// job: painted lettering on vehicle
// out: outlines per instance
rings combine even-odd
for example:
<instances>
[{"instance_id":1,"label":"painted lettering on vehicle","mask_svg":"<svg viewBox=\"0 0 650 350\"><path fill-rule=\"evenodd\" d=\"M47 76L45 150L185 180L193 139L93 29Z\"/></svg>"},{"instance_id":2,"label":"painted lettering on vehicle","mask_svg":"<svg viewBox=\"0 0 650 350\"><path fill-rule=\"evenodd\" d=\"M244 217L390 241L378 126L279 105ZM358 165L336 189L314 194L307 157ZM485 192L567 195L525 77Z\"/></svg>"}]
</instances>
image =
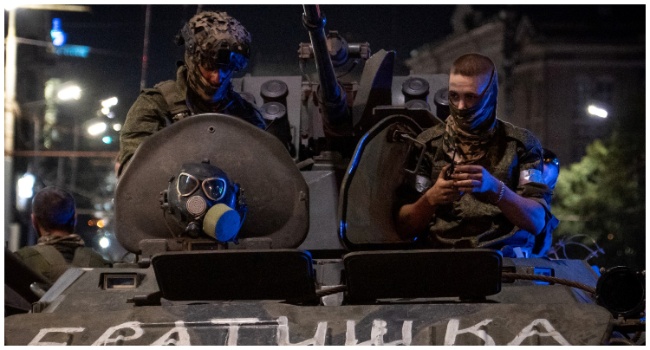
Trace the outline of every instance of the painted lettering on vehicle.
<instances>
[{"instance_id":1,"label":"painted lettering on vehicle","mask_svg":"<svg viewBox=\"0 0 650 350\"><path fill-rule=\"evenodd\" d=\"M318 322L314 336L295 343L290 343L290 329L288 320L286 316L281 316L276 319L268 320L262 320L258 318L247 318L213 319L209 321L192 322L178 321L167 324L170 329L149 345L193 345L187 327L217 327L225 330L227 334L223 345L243 345L240 336L240 329L275 329L275 345L326 345L328 322L324 321ZM571 345L553 326L547 319L536 319L527 325L510 341L506 344L496 344L495 340L487 333L487 327L493 320L488 318L466 328L460 328L460 319L448 319L443 345L458 345L458 337L471 335L477 338L485 345L522 345L527 338L534 337L547 337L554 340L558 345ZM356 329L357 323L353 320L346 320L345 345L412 345L413 320L403 320L401 327L401 339L385 342L384 337L388 332L388 323L381 319L375 319L372 323L369 339L361 341L358 339ZM109 328L91 345L127 345L131 343L135 344L145 333L147 328L153 325L134 321L130 321ZM67 337L71 342L74 334L85 332L85 327L61 327L59 328L44 328L32 339L28 345L70 345L66 343L47 341L48 335L57 333L71 335ZM159 328L166 324L156 324L155 328Z\"/></svg>"}]
</instances>

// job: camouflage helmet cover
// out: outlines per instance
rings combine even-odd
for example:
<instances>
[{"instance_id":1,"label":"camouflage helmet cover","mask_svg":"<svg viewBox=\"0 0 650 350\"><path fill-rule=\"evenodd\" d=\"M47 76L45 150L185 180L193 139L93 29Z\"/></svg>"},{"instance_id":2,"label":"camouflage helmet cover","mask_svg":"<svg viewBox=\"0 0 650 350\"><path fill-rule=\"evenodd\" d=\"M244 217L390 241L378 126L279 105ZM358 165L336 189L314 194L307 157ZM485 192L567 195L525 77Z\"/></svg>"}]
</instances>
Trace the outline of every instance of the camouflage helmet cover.
<instances>
[{"instance_id":1,"label":"camouflage helmet cover","mask_svg":"<svg viewBox=\"0 0 650 350\"><path fill-rule=\"evenodd\" d=\"M192 17L189 21L183 28L181 32L185 45L186 53L186 57L191 57L198 63L206 65L216 61L220 51L225 50L231 51L242 55L246 58L249 58L250 54L251 35L241 23L236 19L230 16L225 12L218 12L204 11Z\"/></svg>"}]
</instances>

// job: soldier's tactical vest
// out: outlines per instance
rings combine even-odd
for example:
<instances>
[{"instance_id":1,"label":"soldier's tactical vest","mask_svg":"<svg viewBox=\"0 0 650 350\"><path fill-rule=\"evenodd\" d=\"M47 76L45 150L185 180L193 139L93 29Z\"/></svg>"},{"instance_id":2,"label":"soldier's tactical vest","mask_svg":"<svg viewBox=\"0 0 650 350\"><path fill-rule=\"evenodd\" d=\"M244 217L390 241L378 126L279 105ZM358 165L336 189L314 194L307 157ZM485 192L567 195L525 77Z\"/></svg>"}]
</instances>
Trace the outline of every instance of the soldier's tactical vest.
<instances>
[{"instance_id":1,"label":"soldier's tactical vest","mask_svg":"<svg viewBox=\"0 0 650 350\"><path fill-rule=\"evenodd\" d=\"M72 262L68 263L63 256L54 246L48 245L37 245L25 248L25 252L21 255L27 258L23 260L29 267L41 274L53 283L70 267L108 267L107 263L95 252L90 247L80 247L75 250L74 256Z\"/></svg>"}]
</instances>

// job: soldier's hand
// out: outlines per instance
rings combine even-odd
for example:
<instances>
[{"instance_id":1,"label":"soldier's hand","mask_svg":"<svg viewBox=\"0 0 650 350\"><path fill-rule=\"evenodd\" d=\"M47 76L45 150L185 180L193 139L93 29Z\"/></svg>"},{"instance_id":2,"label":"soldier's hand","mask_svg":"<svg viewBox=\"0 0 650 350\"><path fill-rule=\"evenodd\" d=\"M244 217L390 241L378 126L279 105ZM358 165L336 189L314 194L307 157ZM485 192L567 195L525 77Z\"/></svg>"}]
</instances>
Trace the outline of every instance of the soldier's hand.
<instances>
[{"instance_id":1,"label":"soldier's hand","mask_svg":"<svg viewBox=\"0 0 650 350\"><path fill-rule=\"evenodd\" d=\"M455 186L453 178L447 181L444 176L447 170L451 165L446 165L442 170L433 186L425 192L425 196L428 202L432 206L436 206L442 204L449 203L458 200L462 196L462 192Z\"/></svg>"},{"instance_id":2,"label":"soldier's hand","mask_svg":"<svg viewBox=\"0 0 650 350\"><path fill-rule=\"evenodd\" d=\"M454 186L456 186L459 190L464 192L483 193L487 192L498 193L500 186L500 181L492 175L480 165L456 165L455 171L451 177Z\"/></svg>"}]
</instances>

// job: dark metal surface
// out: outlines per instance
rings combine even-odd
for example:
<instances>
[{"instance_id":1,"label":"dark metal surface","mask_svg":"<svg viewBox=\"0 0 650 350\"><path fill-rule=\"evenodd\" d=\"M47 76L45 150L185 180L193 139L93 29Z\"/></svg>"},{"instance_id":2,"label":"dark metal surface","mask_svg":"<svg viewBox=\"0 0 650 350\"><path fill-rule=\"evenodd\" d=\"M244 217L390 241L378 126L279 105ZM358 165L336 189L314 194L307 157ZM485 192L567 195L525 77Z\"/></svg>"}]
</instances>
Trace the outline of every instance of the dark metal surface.
<instances>
[{"instance_id":1,"label":"dark metal surface","mask_svg":"<svg viewBox=\"0 0 650 350\"><path fill-rule=\"evenodd\" d=\"M263 87L270 82L277 81L283 82L288 87L287 95L280 100L286 108L288 121L291 127L290 131L293 146L296 150L299 149L301 140L300 130L301 120L301 100L302 76L253 76L247 75L243 77L233 79L233 85L234 89L250 96L254 101L256 106L261 109L267 101L271 101L264 95L267 95ZM299 158L297 154L293 158L295 159Z\"/></svg>"},{"instance_id":2,"label":"dark metal surface","mask_svg":"<svg viewBox=\"0 0 650 350\"><path fill-rule=\"evenodd\" d=\"M311 256L305 251L282 249L265 250L234 250L214 251L172 252L154 256L152 262L160 290L163 298L170 300L276 300L315 298L315 282Z\"/></svg>"},{"instance_id":3,"label":"dark metal surface","mask_svg":"<svg viewBox=\"0 0 650 350\"><path fill-rule=\"evenodd\" d=\"M457 297L466 300L482 300L485 296L497 294L501 289L501 273L502 257L497 251L484 249L466 249L462 250L447 250L373 251L356 252L345 255L343 259L345 267L346 283L348 290L349 303L373 303L377 300L389 298L424 298Z\"/></svg>"},{"instance_id":4,"label":"dark metal surface","mask_svg":"<svg viewBox=\"0 0 650 350\"><path fill-rule=\"evenodd\" d=\"M339 188L337 181L336 171L332 169L320 170L303 171L302 173L309 187L310 198L309 213L310 221L309 230L306 240L297 248L312 251L337 251L341 252L346 250L338 236L337 215L337 211Z\"/></svg>"},{"instance_id":5,"label":"dark metal surface","mask_svg":"<svg viewBox=\"0 0 650 350\"><path fill-rule=\"evenodd\" d=\"M393 80L393 71L395 56L395 52L391 51L379 50L366 61L359 83L359 89L354 100L352 110L352 124L355 128L355 132L360 136L370 129L374 123L373 113L373 109L378 106L391 105L392 99L391 91Z\"/></svg>"},{"instance_id":6,"label":"dark metal surface","mask_svg":"<svg viewBox=\"0 0 650 350\"><path fill-rule=\"evenodd\" d=\"M407 158L409 148L409 144L404 142L393 142L389 140L389 135L394 131L393 126L398 125L413 135L417 135L421 130L417 123L405 116L397 115L383 120L372 128L359 142L352 160L343 181L339 198L339 219L340 223L339 234L347 247L354 250L372 248L389 245L395 247L400 246L404 247L413 245L399 238L395 230L393 220L395 191L404 177L404 162Z\"/></svg>"},{"instance_id":7,"label":"dark metal surface","mask_svg":"<svg viewBox=\"0 0 650 350\"><path fill-rule=\"evenodd\" d=\"M91 269L71 269L58 281L43 299L49 301L41 313L15 315L5 318L5 345L63 344L76 345L108 344L113 345L187 344L200 345L322 344L343 345L363 344L450 345L559 345L598 345L609 337L613 320L607 309L594 304L593 298L574 288L558 284L541 285L531 281L507 281L502 283L500 291L480 301L465 301L452 297L434 297L437 292L433 290L428 298L399 298L350 306L347 292L342 302L319 305L301 305L278 301L170 301L162 297L152 307L136 303L160 291L153 266L149 268ZM581 260L513 259L504 258L502 268L526 274L545 268L553 276L581 281L594 287L597 279L590 267ZM106 273L116 273L138 275L136 285L131 288L104 289L101 282ZM333 261L314 261L322 281L336 282L342 268ZM393 284L392 289L399 289L403 282L392 277L388 269L381 275L380 266L368 266L378 271L371 276L377 283ZM404 263L403 269L412 266L398 256L409 252L399 252L392 257L388 251L372 253L379 258L383 253L392 266ZM458 275L459 283L467 283L462 280L482 271L479 266L472 271ZM203 271L210 269L210 264L202 264ZM187 289L201 287L188 284ZM184 262L179 268L190 266ZM177 272L166 277L179 276Z\"/></svg>"},{"instance_id":8,"label":"dark metal surface","mask_svg":"<svg viewBox=\"0 0 650 350\"><path fill-rule=\"evenodd\" d=\"M232 180L238 182L243 189L249 211L240 233L239 238L270 237L274 248L295 248L303 241L308 230L308 188L302 176L289 155L277 138L237 118L221 114L203 114L184 119L165 128L148 138L137 150L121 177L116 190L115 203L116 235L123 246L131 252L140 252L139 242L146 238L173 238L163 215L159 202L160 192L167 188L169 179L177 173L184 162L200 162L204 159L209 159L210 163L224 170Z\"/></svg>"}]
</instances>

